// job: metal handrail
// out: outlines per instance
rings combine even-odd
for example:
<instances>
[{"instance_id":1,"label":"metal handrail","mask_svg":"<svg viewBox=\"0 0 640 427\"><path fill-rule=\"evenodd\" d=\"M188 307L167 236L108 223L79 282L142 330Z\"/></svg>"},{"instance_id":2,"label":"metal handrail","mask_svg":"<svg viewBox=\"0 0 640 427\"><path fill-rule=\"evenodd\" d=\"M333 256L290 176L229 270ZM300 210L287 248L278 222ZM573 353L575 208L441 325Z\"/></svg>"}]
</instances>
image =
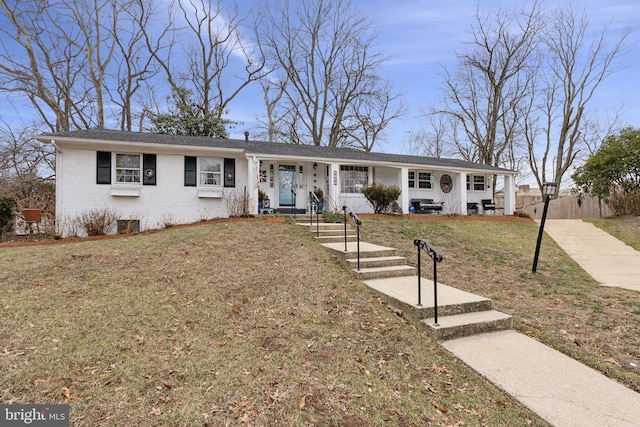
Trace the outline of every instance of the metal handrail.
<instances>
[{"instance_id":1,"label":"metal handrail","mask_svg":"<svg viewBox=\"0 0 640 427\"><path fill-rule=\"evenodd\" d=\"M297 195L296 191L292 188L290 190L293 197L293 212L294 224L296 221L296 215Z\"/></svg>"},{"instance_id":2,"label":"metal handrail","mask_svg":"<svg viewBox=\"0 0 640 427\"><path fill-rule=\"evenodd\" d=\"M316 204L319 204L320 202L318 198L314 192L310 191L309 194L312 199L313 199Z\"/></svg>"},{"instance_id":3,"label":"metal handrail","mask_svg":"<svg viewBox=\"0 0 640 427\"><path fill-rule=\"evenodd\" d=\"M313 227L313 206L315 206L316 216L316 234L318 238L319 236L319 217L318 206L320 202L318 198L314 192L310 191L309 193L310 201L310 206L311 210L310 215L310 229L314 228Z\"/></svg>"},{"instance_id":4,"label":"metal handrail","mask_svg":"<svg viewBox=\"0 0 640 427\"><path fill-rule=\"evenodd\" d=\"M437 263L442 261L444 258L442 254L425 239L415 239L413 244L417 247L418 255L418 307L422 307L421 300L421 250L425 252L433 261L434 273L433 271L434 283L434 326L438 327L438 314L437 291Z\"/></svg>"},{"instance_id":5,"label":"metal handrail","mask_svg":"<svg viewBox=\"0 0 640 427\"><path fill-rule=\"evenodd\" d=\"M348 210L349 217L353 220L356 225L357 237L357 271L360 271L360 227L362 222L355 212L354 212L345 205L342 208L344 212L344 226L345 248L345 252L347 252L347 212Z\"/></svg>"}]
</instances>

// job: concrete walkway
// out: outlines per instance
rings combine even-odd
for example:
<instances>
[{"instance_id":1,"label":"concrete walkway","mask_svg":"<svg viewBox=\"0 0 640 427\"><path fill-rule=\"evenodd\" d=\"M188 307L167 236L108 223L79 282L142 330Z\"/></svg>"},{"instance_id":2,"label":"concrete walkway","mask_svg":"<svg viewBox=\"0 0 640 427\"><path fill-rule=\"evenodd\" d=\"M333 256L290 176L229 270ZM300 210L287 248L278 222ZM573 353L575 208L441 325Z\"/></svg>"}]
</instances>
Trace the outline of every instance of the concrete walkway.
<instances>
[{"instance_id":1,"label":"concrete walkway","mask_svg":"<svg viewBox=\"0 0 640 427\"><path fill-rule=\"evenodd\" d=\"M546 220L544 231L573 259L590 275L604 286L619 287L636 291L640 291L640 253L592 224L578 219L576 220Z\"/></svg>"},{"instance_id":2,"label":"concrete walkway","mask_svg":"<svg viewBox=\"0 0 640 427\"><path fill-rule=\"evenodd\" d=\"M521 402L554 426L568 426L583 427L588 426L631 427L640 425L640 395L594 370L551 348L515 331L501 331L444 342L442 345L471 367Z\"/></svg>"},{"instance_id":3,"label":"concrete walkway","mask_svg":"<svg viewBox=\"0 0 640 427\"><path fill-rule=\"evenodd\" d=\"M594 426L623 427L640 426L640 394L613 381L597 371L525 335L510 330L482 334L447 341L441 344L457 357L492 382L517 399L552 425L561 427ZM548 220L545 229L563 249L597 280L608 286L618 286L629 289L640 290L640 259L637 252L603 232L593 231L595 227L582 221ZM367 285L380 292L410 305L417 304L416 277L401 280L385 279L365 281ZM468 299L470 294L441 285L443 300ZM432 288L426 280L423 292L425 305L433 304L429 297Z\"/></svg>"}]
</instances>

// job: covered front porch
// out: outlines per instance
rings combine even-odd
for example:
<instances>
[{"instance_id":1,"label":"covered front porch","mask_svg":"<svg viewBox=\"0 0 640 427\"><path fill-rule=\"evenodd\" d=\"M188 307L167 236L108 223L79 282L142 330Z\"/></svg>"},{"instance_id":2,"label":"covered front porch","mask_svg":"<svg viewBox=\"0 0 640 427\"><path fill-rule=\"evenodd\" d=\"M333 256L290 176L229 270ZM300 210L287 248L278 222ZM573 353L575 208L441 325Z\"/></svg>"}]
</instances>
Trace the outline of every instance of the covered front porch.
<instances>
[{"instance_id":1,"label":"covered front porch","mask_svg":"<svg viewBox=\"0 0 640 427\"><path fill-rule=\"evenodd\" d=\"M418 165L404 165L370 162L340 162L317 159L290 158L286 159L253 157L248 161L254 165L248 169L255 172L255 178L248 181L256 183L252 193L255 198L255 213L263 213L265 208L275 211L293 213L308 213L315 208L312 192L320 196L321 209L337 212L344 206L357 213L372 213L373 209L362 193L362 189L374 182L388 186L394 185L402 189L398 202L403 214L412 211L416 200L427 200L442 206L438 212L445 214L494 213L486 202L494 203L494 181L500 182L504 195L504 215L513 215L515 208L515 192L514 179L517 172L493 168L463 169ZM263 211L259 210L258 189L267 197L261 204Z\"/></svg>"}]
</instances>

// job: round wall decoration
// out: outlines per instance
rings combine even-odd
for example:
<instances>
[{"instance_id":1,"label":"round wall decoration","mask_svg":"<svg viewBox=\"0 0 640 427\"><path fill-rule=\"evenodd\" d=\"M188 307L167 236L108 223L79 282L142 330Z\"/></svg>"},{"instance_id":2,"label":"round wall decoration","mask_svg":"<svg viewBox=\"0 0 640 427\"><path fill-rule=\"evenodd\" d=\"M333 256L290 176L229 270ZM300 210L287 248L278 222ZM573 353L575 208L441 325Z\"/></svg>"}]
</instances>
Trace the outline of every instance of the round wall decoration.
<instances>
[{"instance_id":1,"label":"round wall decoration","mask_svg":"<svg viewBox=\"0 0 640 427\"><path fill-rule=\"evenodd\" d=\"M153 169L149 168L147 169L145 169L144 172L145 177L150 178L154 176L155 172Z\"/></svg>"},{"instance_id":2,"label":"round wall decoration","mask_svg":"<svg viewBox=\"0 0 640 427\"><path fill-rule=\"evenodd\" d=\"M441 176L440 183L441 190L445 193L449 193L452 189L453 186L452 179L449 174L445 174Z\"/></svg>"}]
</instances>

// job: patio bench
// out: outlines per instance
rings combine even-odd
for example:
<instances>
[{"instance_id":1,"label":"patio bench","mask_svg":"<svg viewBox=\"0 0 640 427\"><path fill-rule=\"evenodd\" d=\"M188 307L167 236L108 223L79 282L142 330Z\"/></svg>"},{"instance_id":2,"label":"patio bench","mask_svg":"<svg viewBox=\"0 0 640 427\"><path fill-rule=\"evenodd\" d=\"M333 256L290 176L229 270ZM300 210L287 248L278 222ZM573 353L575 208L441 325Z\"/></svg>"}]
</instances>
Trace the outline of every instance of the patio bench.
<instances>
[{"instance_id":1,"label":"patio bench","mask_svg":"<svg viewBox=\"0 0 640 427\"><path fill-rule=\"evenodd\" d=\"M410 199L410 205L414 208L414 212L417 213L442 212L443 208L443 202L436 202L432 199Z\"/></svg>"}]
</instances>

